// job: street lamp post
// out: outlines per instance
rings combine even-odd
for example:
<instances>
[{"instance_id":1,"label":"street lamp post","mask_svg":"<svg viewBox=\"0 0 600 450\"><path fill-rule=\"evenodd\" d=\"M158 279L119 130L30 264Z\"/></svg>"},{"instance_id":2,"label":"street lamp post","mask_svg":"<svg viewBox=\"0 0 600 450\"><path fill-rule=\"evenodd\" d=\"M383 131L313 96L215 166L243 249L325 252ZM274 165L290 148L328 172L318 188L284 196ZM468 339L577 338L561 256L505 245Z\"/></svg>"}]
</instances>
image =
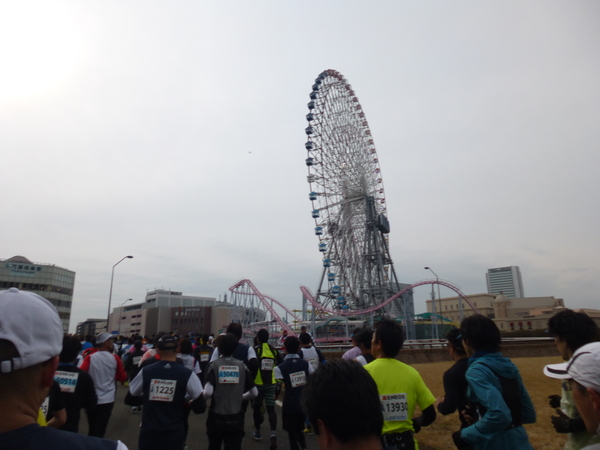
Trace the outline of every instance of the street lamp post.
<instances>
[{"instance_id":1,"label":"street lamp post","mask_svg":"<svg viewBox=\"0 0 600 450\"><path fill-rule=\"evenodd\" d=\"M124 304L130 301L132 301L131 297L130 299L125 300L120 306L119 313L119 319L118 332L118 336L120 336L120 331L122 315L122 308Z\"/></svg>"},{"instance_id":2,"label":"street lamp post","mask_svg":"<svg viewBox=\"0 0 600 450\"><path fill-rule=\"evenodd\" d=\"M438 293L440 313L440 318L441 316L441 310L442 312L441 303L441 295L440 291L439 278L435 272L429 267L424 267L425 270L428 270L432 272L436 278L438 289ZM435 304L435 300L434 287L432 284L432 314L435 316L435 310L436 312ZM438 339L439 337L437 325L437 318L438 317L434 317L435 323L433 320L431 324L435 324L434 329L434 338Z\"/></svg>"},{"instance_id":3,"label":"street lamp post","mask_svg":"<svg viewBox=\"0 0 600 450\"><path fill-rule=\"evenodd\" d=\"M109 295L109 299L107 317L107 332L111 332L109 330L109 328L110 310L112 297L112 293L114 276L114 271L116 266L124 260L133 258L134 257L130 255L124 257L115 264L114 264L112 268L111 281Z\"/></svg>"}]
</instances>

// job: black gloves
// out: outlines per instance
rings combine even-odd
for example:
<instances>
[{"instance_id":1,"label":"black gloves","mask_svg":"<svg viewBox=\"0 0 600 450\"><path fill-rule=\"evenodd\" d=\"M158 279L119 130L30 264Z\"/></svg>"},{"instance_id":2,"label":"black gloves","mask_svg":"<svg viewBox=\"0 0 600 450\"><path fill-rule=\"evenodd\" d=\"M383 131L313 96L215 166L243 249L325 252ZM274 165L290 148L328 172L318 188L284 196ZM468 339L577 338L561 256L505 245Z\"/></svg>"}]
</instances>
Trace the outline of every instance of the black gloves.
<instances>
[{"instance_id":1,"label":"black gloves","mask_svg":"<svg viewBox=\"0 0 600 450\"><path fill-rule=\"evenodd\" d=\"M551 416L551 421L554 428L557 433L570 433L580 431L585 431L585 426L582 419L572 419L563 413L560 409L556 409L558 416Z\"/></svg>"},{"instance_id":2,"label":"black gloves","mask_svg":"<svg viewBox=\"0 0 600 450\"><path fill-rule=\"evenodd\" d=\"M556 395L552 395L548 396L549 401L549 405L550 407L555 409L560 407L561 397L562 396Z\"/></svg>"},{"instance_id":3,"label":"black gloves","mask_svg":"<svg viewBox=\"0 0 600 450\"><path fill-rule=\"evenodd\" d=\"M471 448L469 444L461 437L461 433L460 430L453 433L452 436L453 441L458 450L467 449Z\"/></svg>"}]
</instances>

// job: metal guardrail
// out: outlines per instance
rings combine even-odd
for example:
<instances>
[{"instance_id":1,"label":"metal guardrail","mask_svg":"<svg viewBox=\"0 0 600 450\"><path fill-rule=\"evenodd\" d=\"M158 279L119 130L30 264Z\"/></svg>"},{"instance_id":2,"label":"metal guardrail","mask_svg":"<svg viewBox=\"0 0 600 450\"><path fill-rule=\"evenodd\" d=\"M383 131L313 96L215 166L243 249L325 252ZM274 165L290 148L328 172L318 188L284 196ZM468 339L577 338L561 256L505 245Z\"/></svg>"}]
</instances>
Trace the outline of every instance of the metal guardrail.
<instances>
[{"instance_id":1,"label":"metal guardrail","mask_svg":"<svg viewBox=\"0 0 600 450\"><path fill-rule=\"evenodd\" d=\"M424 340L408 340L404 342L403 349L423 349L446 348L448 342L444 339L428 339ZM508 344L513 344L524 345L539 342L550 342L554 339L550 337L512 337L510 338L503 338L501 343ZM344 352L352 348L352 344L337 343L317 342L317 345L321 351L328 352Z\"/></svg>"}]
</instances>

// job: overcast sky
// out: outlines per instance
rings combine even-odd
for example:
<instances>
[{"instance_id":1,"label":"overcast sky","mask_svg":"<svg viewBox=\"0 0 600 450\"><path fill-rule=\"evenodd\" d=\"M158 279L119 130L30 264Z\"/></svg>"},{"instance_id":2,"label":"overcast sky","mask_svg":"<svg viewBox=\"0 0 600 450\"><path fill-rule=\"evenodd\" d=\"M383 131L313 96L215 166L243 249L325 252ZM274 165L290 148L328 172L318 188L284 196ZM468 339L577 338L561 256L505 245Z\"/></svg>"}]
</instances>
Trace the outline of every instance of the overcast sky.
<instances>
[{"instance_id":1,"label":"overcast sky","mask_svg":"<svg viewBox=\"0 0 600 450\"><path fill-rule=\"evenodd\" d=\"M40 1L2 2L0 8L0 133L1 177L0 259L20 254L35 262L51 263L77 272L70 330L81 320L106 315L112 265L126 255L134 255L116 267L113 295L114 307L129 298L142 302L147 290L163 287L192 295L219 297L240 278L250 278L262 292L299 309L301 284L315 291L322 267L306 183L306 106L314 79L325 69L339 70L353 86L368 120L379 156L391 226L391 253L400 282L412 283L432 276L422 268L427 265L468 294L486 292L485 274L488 268L520 265L526 295L564 297L567 307L598 307L600 264L598 237L600 176L600 3L596 1L314 1ZM424 312L429 287L415 289L415 312Z\"/></svg>"}]
</instances>

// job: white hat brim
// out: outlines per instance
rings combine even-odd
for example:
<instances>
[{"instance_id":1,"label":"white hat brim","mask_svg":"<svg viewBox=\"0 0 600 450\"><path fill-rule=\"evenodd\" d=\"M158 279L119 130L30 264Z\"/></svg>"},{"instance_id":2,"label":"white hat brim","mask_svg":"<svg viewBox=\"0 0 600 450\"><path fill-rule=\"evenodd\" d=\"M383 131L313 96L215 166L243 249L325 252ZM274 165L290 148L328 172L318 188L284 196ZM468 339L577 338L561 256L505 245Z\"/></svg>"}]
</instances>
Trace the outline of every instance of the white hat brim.
<instances>
[{"instance_id":1,"label":"white hat brim","mask_svg":"<svg viewBox=\"0 0 600 450\"><path fill-rule=\"evenodd\" d=\"M572 378L567 372L568 361L563 363L546 365L543 370L544 375L551 378L558 379L567 379Z\"/></svg>"}]
</instances>

